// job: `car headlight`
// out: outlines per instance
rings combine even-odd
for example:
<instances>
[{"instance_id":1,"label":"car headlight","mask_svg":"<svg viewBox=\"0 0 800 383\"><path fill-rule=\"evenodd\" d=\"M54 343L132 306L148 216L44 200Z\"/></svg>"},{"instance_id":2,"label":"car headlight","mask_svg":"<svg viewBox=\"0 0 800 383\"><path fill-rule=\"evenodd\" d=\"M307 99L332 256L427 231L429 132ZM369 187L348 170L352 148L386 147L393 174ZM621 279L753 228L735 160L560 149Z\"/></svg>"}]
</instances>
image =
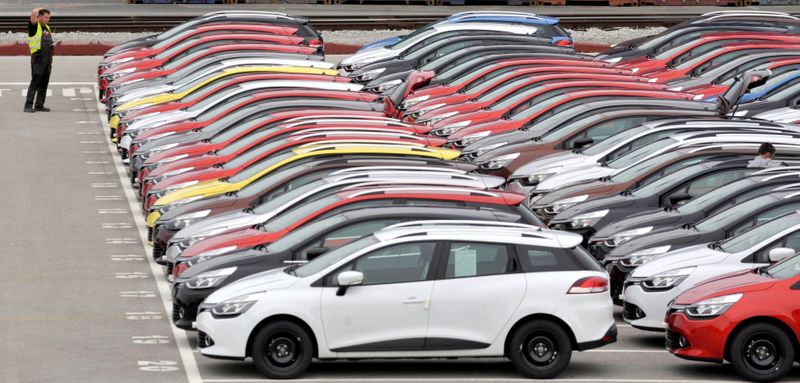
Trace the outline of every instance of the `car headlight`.
<instances>
[{"instance_id":1,"label":"car headlight","mask_svg":"<svg viewBox=\"0 0 800 383\"><path fill-rule=\"evenodd\" d=\"M375 78L386 70L386 68L380 68L376 69L370 70L354 76L353 79L356 81L360 81L362 82L369 81Z\"/></svg>"},{"instance_id":2,"label":"car headlight","mask_svg":"<svg viewBox=\"0 0 800 383\"><path fill-rule=\"evenodd\" d=\"M377 93L382 93L397 86L402 83L402 80L398 79L390 81L386 82L385 82L373 87L368 88L365 90Z\"/></svg>"},{"instance_id":3,"label":"car headlight","mask_svg":"<svg viewBox=\"0 0 800 383\"><path fill-rule=\"evenodd\" d=\"M165 223L165 227L171 230L179 230L184 228L202 219L209 215L210 211L209 209L181 215Z\"/></svg>"},{"instance_id":4,"label":"car headlight","mask_svg":"<svg viewBox=\"0 0 800 383\"><path fill-rule=\"evenodd\" d=\"M214 305L210 307L212 315L219 316L229 316L227 317L237 316L245 312L262 297L267 292L263 291L244 295L229 299ZM209 308L206 304L205 307L200 308Z\"/></svg>"},{"instance_id":5,"label":"car headlight","mask_svg":"<svg viewBox=\"0 0 800 383\"><path fill-rule=\"evenodd\" d=\"M548 214L557 214L562 211L570 207L575 205L588 199L589 195L585 194L581 195L564 199L557 201L550 206L544 207L544 211Z\"/></svg>"},{"instance_id":6,"label":"car headlight","mask_svg":"<svg viewBox=\"0 0 800 383\"><path fill-rule=\"evenodd\" d=\"M444 126L431 131L430 133L437 136L448 136L454 133L470 124L470 119L465 121L461 121L456 123L450 124ZM448 115L451 113L447 113L444 115Z\"/></svg>"},{"instance_id":7,"label":"car headlight","mask_svg":"<svg viewBox=\"0 0 800 383\"><path fill-rule=\"evenodd\" d=\"M421 102L428 100L430 97L430 95L425 95L421 96L413 97L407 99L401 103L400 107L402 108L400 109L407 109Z\"/></svg>"},{"instance_id":8,"label":"car headlight","mask_svg":"<svg viewBox=\"0 0 800 383\"><path fill-rule=\"evenodd\" d=\"M657 274L643 281L642 284L645 288L655 290L668 290L678 285L690 275L694 271L696 267L695 266L672 270Z\"/></svg>"},{"instance_id":9,"label":"car headlight","mask_svg":"<svg viewBox=\"0 0 800 383\"><path fill-rule=\"evenodd\" d=\"M706 318L719 316L725 312L737 302L740 300L743 295L741 292L740 293L728 295L707 299L692 305L686 308L686 312L690 317Z\"/></svg>"},{"instance_id":10,"label":"car headlight","mask_svg":"<svg viewBox=\"0 0 800 383\"><path fill-rule=\"evenodd\" d=\"M431 125L437 122L453 116L459 113L454 111L453 112L449 112L433 116L431 118L418 120L418 122L421 122L426 124Z\"/></svg>"},{"instance_id":11,"label":"car headlight","mask_svg":"<svg viewBox=\"0 0 800 383\"><path fill-rule=\"evenodd\" d=\"M181 174L190 171L194 169L193 167L184 167L186 168L181 168L170 171L163 174L164 177L169 177Z\"/></svg>"},{"instance_id":12,"label":"car headlight","mask_svg":"<svg viewBox=\"0 0 800 383\"><path fill-rule=\"evenodd\" d=\"M520 155L520 153L512 153L496 157L489 160L480 164L479 165L480 169L485 170L495 170L500 169L506 166L510 163Z\"/></svg>"},{"instance_id":13,"label":"car headlight","mask_svg":"<svg viewBox=\"0 0 800 383\"><path fill-rule=\"evenodd\" d=\"M652 231L654 227L652 226L647 226L645 227L637 228L620 232L615 234L605 241L606 246L611 247L615 247L635 237L648 233Z\"/></svg>"},{"instance_id":14,"label":"car headlight","mask_svg":"<svg viewBox=\"0 0 800 383\"><path fill-rule=\"evenodd\" d=\"M447 104L443 103L439 103L439 104L430 105L426 107L422 108L421 108L413 113L412 116L416 118L424 114L447 105Z\"/></svg>"},{"instance_id":15,"label":"car headlight","mask_svg":"<svg viewBox=\"0 0 800 383\"><path fill-rule=\"evenodd\" d=\"M474 133L463 137L455 142L456 146L460 147L464 147L479 140L480 139L489 136L491 132L489 131L484 131L482 132Z\"/></svg>"},{"instance_id":16,"label":"car headlight","mask_svg":"<svg viewBox=\"0 0 800 383\"><path fill-rule=\"evenodd\" d=\"M585 228L594 226L598 221L604 217L609 213L609 209L604 209L574 216L571 222L571 226L576 229Z\"/></svg>"},{"instance_id":17,"label":"car headlight","mask_svg":"<svg viewBox=\"0 0 800 383\"><path fill-rule=\"evenodd\" d=\"M632 68L631 70L631 74L635 74L636 73L641 69L637 67L636 68Z\"/></svg>"},{"instance_id":18,"label":"car headlight","mask_svg":"<svg viewBox=\"0 0 800 383\"><path fill-rule=\"evenodd\" d=\"M193 277L186 282L185 286L190 289L206 289L215 287L236 271L237 267L236 266L202 273Z\"/></svg>"},{"instance_id":19,"label":"car headlight","mask_svg":"<svg viewBox=\"0 0 800 383\"><path fill-rule=\"evenodd\" d=\"M130 56L128 57L127 57L111 61L111 62L106 63L102 64L105 65L107 67L120 64L131 61L135 58L131 56Z\"/></svg>"},{"instance_id":20,"label":"car headlight","mask_svg":"<svg viewBox=\"0 0 800 383\"><path fill-rule=\"evenodd\" d=\"M472 158L476 158L492 150L505 146L508 142L500 142L498 143L482 146L470 152L462 152L462 155L468 156Z\"/></svg>"},{"instance_id":21,"label":"car headlight","mask_svg":"<svg viewBox=\"0 0 800 383\"><path fill-rule=\"evenodd\" d=\"M616 57L614 58L603 60L604 61L608 63L615 64L621 61L622 58L620 57Z\"/></svg>"},{"instance_id":22,"label":"car headlight","mask_svg":"<svg viewBox=\"0 0 800 383\"><path fill-rule=\"evenodd\" d=\"M186 262L190 267L206 261L215 257L235 251L238 247L234 245L232 245L205 252L189 258Z\"/></svg>"},{"instance_id":23,"label":"car headlight","mask_svg":"<svg viewBox=\"0 0 800 383\"><path fill-rule=\"evenodd\" d=\"M534 185L541 183L541 182L555 174L556 174L556 171L548 170L550 171L546 171L534 173L530 174L527 179L529 184Z\"/></svg>"},{"instance_id":24,"label":"car headlight","mask_svg":"<svg viewBox=\"0 0 800 383\"><path fill-rule=\"evenodd\" d=\"M134 72L136 68L127 68L129 69L125 69L117 71L116 71L108 75L109 82L110 81L122 77L130 73Z\"/></svg>"}]
</instances>

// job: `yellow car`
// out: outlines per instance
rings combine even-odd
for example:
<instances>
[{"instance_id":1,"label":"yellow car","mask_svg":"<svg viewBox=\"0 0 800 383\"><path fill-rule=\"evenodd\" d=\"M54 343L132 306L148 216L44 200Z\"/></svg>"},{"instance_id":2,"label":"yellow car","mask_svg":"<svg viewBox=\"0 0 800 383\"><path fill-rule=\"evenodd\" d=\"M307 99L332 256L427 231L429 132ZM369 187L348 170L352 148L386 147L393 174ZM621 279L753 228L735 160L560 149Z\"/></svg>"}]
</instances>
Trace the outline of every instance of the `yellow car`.
<instances>
[{"instance_id":1,"label":"yellow car","mask_svg":"<svg viewBox=\"0 0 800 383\"><path fill-rule=\"evenodd\" d=\"M211 196L237 191L243 187L287 165L306 159L312 160L321 156L353 154L374 154L423 157L447 160L452 160L458 157L460 152L456 150L404 143L400 144L387 143L373 144L344 143L328 144L305 144L285 153L276 155L252 165L235 175L225 180L214 180L201 182L169 193L158 199L151 207L151 212L146 219L148 227L154 227L156 222L161 215L158 209L166 205L180 205Z\"/></svg>"},{"instance_id":2,"label":"yellow car","mask_svg":"<svg viewBox=\"0 0 800 383\"><path fill-rule=\"evenodd\" d=\"M338 70L293 66L254 66L250 67L231 68L199 81L192 82L183 87L179 88L172 92L158 94L140 99L129 101L115 108L109 123L111 130L116 130L120 120L119 112L123 112L135 107L143 105L150 106L179 100L225 77L237 74L245 73L264 72L314 74L335 76L339 74Z\"/></svg>"}]
</instances>

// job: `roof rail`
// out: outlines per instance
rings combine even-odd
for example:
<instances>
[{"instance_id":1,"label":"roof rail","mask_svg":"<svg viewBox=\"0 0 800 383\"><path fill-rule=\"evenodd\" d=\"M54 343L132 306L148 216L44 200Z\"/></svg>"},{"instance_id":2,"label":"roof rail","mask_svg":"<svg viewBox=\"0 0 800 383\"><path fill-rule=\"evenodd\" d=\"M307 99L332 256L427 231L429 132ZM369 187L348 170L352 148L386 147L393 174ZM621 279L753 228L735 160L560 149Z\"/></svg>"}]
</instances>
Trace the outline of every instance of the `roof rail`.
<instances>
[{"instance_id":1,"label":"roof rail","mask_svg":"<svg viewBox=\"0 0 800 383\"><path fill-rule=\"evenodd\" d=\"M751 15L749 14L762 15L791 15L785 12L769 11L751 10L747 9L741 10L734 9L732 10L723 10L708 12L701 15L700 17L703 17L717 15L731 15L744 14Z\"/></svg>"},{"instance_id":2,"label":"roof rail","mask_svg":"<svg viewBox=\"0 0 800 383\"><path fill-rule=\"evenodd\" d=\"M355 191L350 197L357 197L374 194L384 194L387 192L414 192L418 191L423 192L445 192L451 194L461 193L462 194L476 194L488 197L498 197L501 195L496 192L489 191L471 188L458 187L420 186L410 187L412 186L394 187L385 187L363 190L354 190L364 186L360 184L356 184L342 189L342 191Z\"/></svg>"},{"instance_id":3,"label":"roof rail","mask_svg":"<svg viewBox=\"0 0 800 383\"><path fill-rule=\"evenodd\" d=\"M403 228L441 226L471 226L488 227L486 226L505 228L514 228L529 229L537 231L542 231L542 227L527 224L493 221L463 220L425 220L421 221L417 221L403 222L385 227L384 230L389 229Z\"/></svg>"},{"instance_id":4,"label":"roof rail","mask_svg":"<svg viewBox=\"0 0 800 383\"><path fill-rule=\"evenodd\" d=\"M412 150L421 150L431 152L435 151L423 144L411 143L395 143L387 141L377 141L373 143L364 143L344 141L339 141L335 143L320 142L314 143L309 143L298 146L298 149L302 149L305 151L310 152L340 148L366 147L371 148L385 148L389 149L394 148L400 148Z\"/></svg>"},{"instance_id":5,"label":"roof rail","mask_svg":"<svg viewBox=\"0 0 800 383\"><path fill-rule=\"evenodd\" d=\"M328 176L353 173L367 171L419 171L421 172L432 171L444 173L460 174L464 174L468 173L464 170L456 168L441 167L405 166L364 166L360 167L354 167L341 169L328 174Z\"/></svg>"},{"instance_id":6,"label":"roof rail","mask_svg":"<svg viewBox=\"0 0 800 383\"><path fill-rule=\"evenodd\" d=\"M753 175L759 175L767 173L772 173L782 171L800 170L800 166L782 166L780 167L775 167L767 168L754 172Z\"/></svg>"},{"instance_id":7,"label":"roof rail","mask_svg":"<svg viewBox=\"0 0 800 383\"><path fill-rule=\"evenodd\" d=\"M425 137L415 135L400 131L378 131L374 130L370 131L333 129L326 131L308 132L304 131L289 135L286 139L299 140L317 137L351 136L355 134L363 135L363 138L350 139L344 142L364 142L369 143L376 142L380 142L387 137L411 140L415 140L421 142L427 142ZM342 142L338 140L321 140L313 143L329 143Z\"/></svg>"},{"instance_id":8,"label":"roof rail","mask_svg":"<svg viewBox=\"0 0 800 383\"><path fill-rule=\"evenodd\" d=\"M792 183L794 184L789 184L780 186L772 190L775 191L782 191L796 189L800 189L800 183Z\"/></svg>"}]
</instances>

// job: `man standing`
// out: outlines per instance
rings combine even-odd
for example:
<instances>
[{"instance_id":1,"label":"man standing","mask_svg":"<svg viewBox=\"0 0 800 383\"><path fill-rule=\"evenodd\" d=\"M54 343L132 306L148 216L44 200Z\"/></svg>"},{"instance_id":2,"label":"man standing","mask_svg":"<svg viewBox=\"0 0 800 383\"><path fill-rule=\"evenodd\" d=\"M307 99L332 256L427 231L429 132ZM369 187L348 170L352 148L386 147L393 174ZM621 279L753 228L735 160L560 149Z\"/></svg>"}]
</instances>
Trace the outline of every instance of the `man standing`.
<instances>
[{"instance_id":1,"label":"man standing","mask_svg":"<svg viewBox=\"0 0 800 383\"><path fill-rule=\"evenodd\" d=\"M752 168L767 168L785 166L785 165L782 161L778 161L774 159L776 151L774 146L770 143L762 143L760 146L757 154L753 160L749 161L747 167Z\"/></svg>"},{"instance_id":2,"label":"man standing","mask_svg":"<svg viewBox=\"0 0 800 383\"><path fill-rule=\"evenodd\" d=\"M28 26L28 40L31 56L31 66L32 78L28 90L24 110L25 112L32 113L36 111L49 112L50 110L44 106L51 71L54 43L49 25L50 11L42 8L34 8L31 14Z\"/></svg>"}]
</instances>

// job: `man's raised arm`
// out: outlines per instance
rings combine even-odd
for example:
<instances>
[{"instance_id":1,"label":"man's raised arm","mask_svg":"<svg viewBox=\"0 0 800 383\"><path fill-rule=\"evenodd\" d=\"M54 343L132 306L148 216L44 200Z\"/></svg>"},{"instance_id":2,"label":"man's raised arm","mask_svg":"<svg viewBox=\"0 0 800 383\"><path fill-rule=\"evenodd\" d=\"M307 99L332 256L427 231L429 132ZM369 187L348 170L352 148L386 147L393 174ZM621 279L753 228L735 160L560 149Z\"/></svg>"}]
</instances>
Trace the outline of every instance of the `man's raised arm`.
<instances>
[{"instance_id":1,"label":"man's raised arm","mask_svg":"<svg viewBox=\"0 0 800 383\"><path fill-rule=\"evenodd\" d=\"M30 22L33 24L35 24L38 22L39 10L42 8L34 8L32 11L30 18Z\"/></svg>"}]
</instances>

